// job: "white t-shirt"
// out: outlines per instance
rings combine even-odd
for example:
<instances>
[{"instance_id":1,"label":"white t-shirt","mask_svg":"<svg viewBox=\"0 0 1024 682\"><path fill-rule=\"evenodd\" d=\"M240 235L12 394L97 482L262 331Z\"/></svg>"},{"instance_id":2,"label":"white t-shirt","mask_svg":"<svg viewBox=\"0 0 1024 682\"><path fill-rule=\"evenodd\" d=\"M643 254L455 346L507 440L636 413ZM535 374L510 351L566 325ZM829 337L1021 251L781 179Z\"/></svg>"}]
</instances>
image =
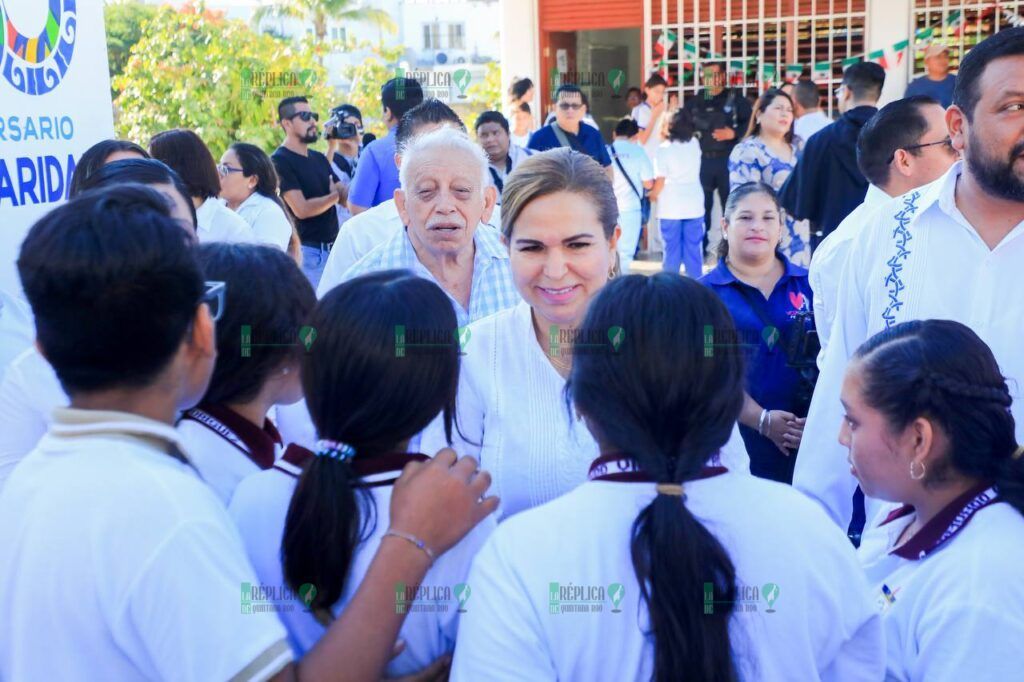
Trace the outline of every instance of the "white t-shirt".
<instances>
[{"instance_id":1,"label":"white t-shirt","mask_svg":"<svg viewBox=\"0 0 1024 682\"><path fill-rule=\"evenodd\" d=\"M915 519L913 512L865 532L858 553L869 580L886 633L886 679L945 682L1020 679L1024 665L1024 542L1024 517L1007 503L999 502L980 508L956 534L934 547L943 534L960 523L965 502L952 504L920 530L894 554L897 537ZM972 500L976 490L964 497Z\"/></svg>"},{"instance_id":2,"label":"white t-shirt","mask_svg":"<svg viewBox=\"0 0 1024 682\"><path fill-rule=\"evenodd\" d=\"M944 319L959 321L972 329L989 346L1008 381L1018 442L1024 442L1024 355L1021 351L1021 331L1024 327L1024 296L1017 295L1021 290L1021 267L1024 262L1024 221L1012 229L993 250L989 248L955 205L954 189L963 164L959 161L941 179L881 205L851 243L836 300L835 319L808 415L794 472L794 486L819 501L842 528L846 528L852 515L852 498L857 482L849 472L847 449L837 442L844 414L839 398L847 363L860 344L875 334L898 323L911 320ZM867 519L872 519L878 502L866 499Z\"/></svg>"},{"instance_id":3,"label":"white t-shirt","mask_svg":"<svg viewBox=\"0 0 1024 682\"><path fill-rule=\"evenodd\" d=\"M835 318L835 303L841 277L851 242L864 227L865 222L872 219L871 212L890 199L889 195L875 185L869 184L864 201L841 222L839 226L820 243L813 253L809 268L809 282L814 294L813 303L815 324L821 346L818 358L819 369L824 360L832 325Z\"/></svg>"},{"instance_id":4,"label":"white t-shirt","mask_svg":"<svg viewBox=\"0 0 1024 682\"><path fill-rule=\"evenodd\" d=\"M631 117L643 131L653 126L653 130L647 141L643 146L644 150L653 164L659 148L665 140L662 135L664 112L654 121L651 120L652 108L647 102L642 102L632 109Z\"/></svg>"},{"instance_id":5,"label":"white t-shirt","mask_svg":"<svg viewBox=\"0 0 1024 682\"><path fill-rule=\"evenodd\" d=\"M221 241L222 242L251 242L255 241L253 230L250 226L240 215L229 209L220 198L208 198L196 209L197 219L197 237L201 243Z\"/></svg>"},{"instance_id":6,"label":"white t-shirt","mask_svg":"<svg viewBox=\"0 0 1024 682\"><path fill-rule=\"evenodd\" d=\"M651 680L653 670L653 642L647 637L649 613L641 598L630 552L631 528L638 514L656 496L654 484L590 481L552 502L505 520L478 554L469 577L480 608L466 614L452 668L453 682L576 680L619 682ZM868 584L846 537L812 503L785 485L731 472L685 484L686 506L724 546L735 567L739 586L730 635L741 679L772 681L807 680L880 681L884 667L881 619L871 605ZM719 608L712 598L705 608ZM701 600L703 592L690 595Z\"/></svg>"},{"instance_id":7,"label":"white t-shirt","mask_svg":"<svg viewBox=\"0 0 1024 682\"><path fill-rule=\"evenodd\" d=\"M168 454L178 439L173 427L127 413L58 409L49 432L12 475L0 497L0 630L0 677L7 680L188 680L267 679L293 660L280 621L270 612L244 612L243 591L258 583L235 528L222 505L189 466Z\"/></svg>"},{"instance_id":8,"label":"white t-shirt","mask_svg":"<svg viewBox=\"0 0 1024 682\"><path fill-rule=\"evenodd\" d=\"M644 193L643 183L654 179L654 172L653 165L642 147L627 140L615 140L611 147L620 162L632 181L636 191L632 188L613 157L611 166L614 170L614 181L613 186L620 213L631 211L639 211L641 207L639 195Z\"/></svg>"},{"instance_id":9,"label":"white t-shirt","mask_svg":"<svg viewBox=\"0 0 1024 682\"><path fill-rule=\"evenodd\" d=\"M690 219L704 216L704 195L700 180L701 154L700 145L696 138L692 138L687 142L665 141L658 147L655 163L655 176L665 178L665 185L658 197L658 217L662 219Z\"/></svg>"},{"instance_id":10,"label":"white t-shirt","mask_svg":"<svg viewBox=\"0 0 1024 682\"><path fill-rule=\"evenodd\" d=\"M794 134L806 142L810 137L833 122L823 111L819 110L804 115L796 119L794 123Z\"/></svg>"},{"instance_id":11,"label":"white t-shirt","mask_svg":"<svg viewBox=\"0 0 1024 682\"><path fill-rule=\"evenodd\" d=\"M455 586L465 585L472 559L496 526L493 516L484 520L455 546L436 560L419 585L429 594L429 600L416 600L406 607L408 614L398 637L406 643L405 651L389 662L387 676L402 676L418 671L454 648L460 619L458 594L464 598L466 613L476 608L473 599L474 585L467 594ZM249 556L263 584L284 584L281 556L281 543L288 509L301 469L293 464L292 448L274 468L254 474L239 483L228 510L237 525ZM338 615L352 598L363 579L389 525L389 509L392 486L367 487L376 509L375 525L368 538L356 550L342 596L332 611ZM289 640L297 657L309 651L326 631L300 603L296 601L296 607L279 614L289 634ZM400 469L364 477L365 481L397 478Z\"/></svg>"},{"instance_id":12,"label":"white t-shirt","mask_svg":"<svg viewBox=\"0 0 1024 682\"><path fill-rule=\"evenodd\" d=\"M25 301L10 294L4 290L0 290L0 375L13 360L28 347L32 345L35 337L34 323L31 309Z\"/></svg>"},{"instance_id":13,"label":"white t-shirt","mask_svg":"<svg viewBox=\"0 0 1024 682\"><path fill-rule=\"evenodd\" d=\"M224 405L201 405L183 412L176 426L180 438L190 454L190 458L201 476L226 506L240 481L251 474L271 467L280 454L282 447L281 438L274 424L267 418L262 429Z\"/></svg>"},{"instance_id":14,"label":"white t-shirt","mask_svg":"<svg viewBox=\"0 0 1024 682\"><path fill-rule=\"evenodd\" d=\"M46 432L54 408L68 405L68 400L53 369L34 346L30 346L14 359L7 368L0 383L0 491L16 465L35 447Z\"/></svg>"},{"instance_id":15,"label":"white t-shirt","mask_svg":"<svg viewBox=\"0 0 1024 682\"><path fill-rule=\"evenodd\" d=\"M236 210L237 214L242 217L251 228L252 232L251 239L256 242L274 246L286 252L292 233L292 226L284 212L278 204L271 199L257 192L253 192L247 199L240 204Z\"/></svg>"},{"instance_id":16,"label":"white t-shirt","mask_svg":"<svg viewBox=\"0 0 1024 682\"><path fill-rule=\"evenodd\" d=\"M475 322L470 327L461 367L457 403L458 430L453 429L453 447L461 455L473 455L492 476L491 494L501 497L500 516L504 518L549 501L571 490L585 481L590 463L598 454L597 444L581 419L570 417L563 398L565 381L554 368L535 338L530 305L522 301L516 306ZM737 428L721 456L726 465L749 473L749 460ZM442 421L439 417L423 432L420 445L423 452L434 453L446 446Z\"/></svg>"},{"instance_id":17,"label":"white t-shirt","mask_svg":"<svg viewBox=\"0 0 1024 682\"><path fill-rule=\"evenodd\" d=\"M359 260L379 245L385 242L403 229L402 221L393 198L349 218L340 228L338 235L329 255L317 291L317 297L321 298L334 287L343 282L346 271Z\"/></svg>"}]
</instances>

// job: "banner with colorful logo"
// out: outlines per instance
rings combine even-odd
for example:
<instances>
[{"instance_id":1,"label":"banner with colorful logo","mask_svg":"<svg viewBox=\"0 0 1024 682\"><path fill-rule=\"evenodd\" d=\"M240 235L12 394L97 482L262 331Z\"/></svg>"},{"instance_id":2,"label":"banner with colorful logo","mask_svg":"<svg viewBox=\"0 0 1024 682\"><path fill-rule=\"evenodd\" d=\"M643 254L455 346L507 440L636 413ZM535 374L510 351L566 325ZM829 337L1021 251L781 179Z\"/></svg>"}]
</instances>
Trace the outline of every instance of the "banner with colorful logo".
<instances>
[{"instance_id":1,"label":"banner with colorful logo","mask_svg":"<svg viewBox=\"0 0 1024 682\"><path fill-rule=\"evenodd\" d=\"M0 171L0 287L14 293L21 290L13 267L23 236L36 219L66 199L70 179L78 159L95 142L113 136L113 118L103 15L103 0L0 0Z\"/></svg>"}]
</instances>

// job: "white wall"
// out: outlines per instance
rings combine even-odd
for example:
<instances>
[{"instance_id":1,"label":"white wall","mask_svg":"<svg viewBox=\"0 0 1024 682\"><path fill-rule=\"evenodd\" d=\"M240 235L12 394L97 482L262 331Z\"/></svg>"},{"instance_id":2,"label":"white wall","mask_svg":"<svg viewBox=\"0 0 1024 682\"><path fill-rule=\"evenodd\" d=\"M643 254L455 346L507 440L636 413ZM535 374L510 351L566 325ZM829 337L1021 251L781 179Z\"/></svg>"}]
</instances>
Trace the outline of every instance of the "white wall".
<instances>
[{"instance_id":1,"label":"white wall","mask_svg":"<svg viewBox=\"0 0 1024 682\"><path fill-rule=\"evenodd\" d=\"M506 94L514 78L530 77L536 85L541 80L539 57L539 38L537 0L501 0L501 17L500 54L503 106L507 100ZM539 122L542 106L537 103L538 89L532 109L535 120Z\"/></svg>"},{"instance_id":2,"label":"white wall","mask_svg":"<svg viewBox=\"0 0 1024 682\"><path fill-rule=\"evenodd\" d=\"M868 0L867 31L868 43L867 52L885 48L888 59L891 58L890 48L894 43L913 37L910 22L911 0ZM908 81L909 65L914 56L908 51L898 67L887 70L880 106L902 97Z\"/></svg>"},{"instance_id":3,"label":"white wall","mask_svg":"<svg viewBox=\"0 0 1024 682\"><path fill-rule=\"evenodd\" d=\"M497 0L405 0L402 9L402 23L407 51L406 55L411 64L420 68L433 63L436 50L425 50L422 26L436 22L441 23L442 50L450 58L465 59L466 64L472 63L475 55L477 63L500 58L497 35L501 26L501 3ZM451 50L447 48L447 26L453 23L463 23L464 50ZM449 59L448 64L455 60Z\"/></svg>"}]
</instances>

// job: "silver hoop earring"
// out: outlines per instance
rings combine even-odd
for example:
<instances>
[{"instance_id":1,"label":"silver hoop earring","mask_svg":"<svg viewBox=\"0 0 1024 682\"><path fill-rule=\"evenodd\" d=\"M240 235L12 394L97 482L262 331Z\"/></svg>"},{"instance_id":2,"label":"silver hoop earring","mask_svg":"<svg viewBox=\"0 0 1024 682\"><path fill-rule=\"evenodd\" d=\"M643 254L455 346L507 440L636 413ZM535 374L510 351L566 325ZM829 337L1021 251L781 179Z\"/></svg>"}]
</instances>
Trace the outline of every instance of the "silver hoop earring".
<instances>
[{"instance_id":1,"label":"silver hoop earring","mask_svg":"<svg viewBox=\"0 0 1024 682\"><path fill-rule=\"evenodd\" d=\"M909 473L911 480L920 480L925 477L926 469L924 463L916 460L910 463ZM915 464L920 466L920 472L921 473L917 474L915 468Z\"/></svg>"}]
</instances>

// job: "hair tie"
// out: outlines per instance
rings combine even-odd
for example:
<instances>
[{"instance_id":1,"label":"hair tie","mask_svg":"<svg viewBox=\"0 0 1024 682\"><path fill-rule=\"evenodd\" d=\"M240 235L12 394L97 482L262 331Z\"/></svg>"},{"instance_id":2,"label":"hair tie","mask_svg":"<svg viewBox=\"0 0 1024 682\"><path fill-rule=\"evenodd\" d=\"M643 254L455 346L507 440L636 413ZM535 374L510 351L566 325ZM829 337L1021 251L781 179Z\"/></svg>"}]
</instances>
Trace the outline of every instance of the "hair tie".
<instances>
[{"instance_id":1,"label":"hair tie","mask_svg":"<svg viewBox=\"0 0 1024 682\"><path fill-rule=\"evenodd\" d=\"M664 495L682 497L684 494L684 490L681 484L660 483L656 485L656 490L659 495Z\"/></svg>"},{"instance_id":2,"label":"hair tie","mask_svg":"<svg viewBox=\"0 0 1024 682\"><path fill-rule=\"evenodd\" d=\"M326 457L343 462L347 461L353 458L355 454L355 447L339 441L325 440L319 440L316 444L316 450L315 455L319 457Z\"/></svg>"},{"instance_id":3,"label":"hair tie","mask_svg":"<svg viewBox=\"0 0 1024 682\"><path fill-rule=\"evenodd\" d=\"M1024 454L1024 445L1018 445L1017 447L1011 456L1011 460L1020 460Z\"/></svg>"}]
</instances>

